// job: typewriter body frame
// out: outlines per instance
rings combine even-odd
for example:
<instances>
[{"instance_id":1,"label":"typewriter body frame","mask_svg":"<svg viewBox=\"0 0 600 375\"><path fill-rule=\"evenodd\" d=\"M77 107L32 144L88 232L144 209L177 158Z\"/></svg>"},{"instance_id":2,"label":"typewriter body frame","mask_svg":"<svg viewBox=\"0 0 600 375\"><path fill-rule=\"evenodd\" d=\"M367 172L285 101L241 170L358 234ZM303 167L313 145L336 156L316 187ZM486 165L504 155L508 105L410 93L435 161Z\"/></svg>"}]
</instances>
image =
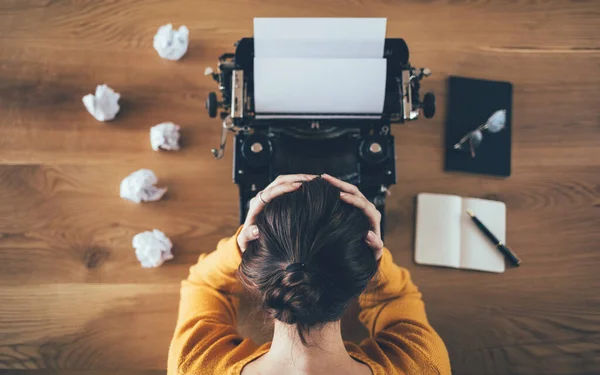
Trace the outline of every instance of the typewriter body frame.
<instances>
[{"instance_id":1,"label":"typewriter body frame","mask_svg":"<svg viewBox=\"0 0 600 375\"><path fill-rule=\"evenodd\" d=\"M395 146L394 137L391 133L391 124L417 119L422 108L425 117L432 117L435 112L435 97L429 92L421 102L419 92L421 79L432 74L428 69L416 69L410 65L408 47L403 39L389 38L385 40L383 57L387 59L386 93L382 116L356 114L335 116L323 114L279 115L275 116L256 114L254 110L254 83L253 79L254 43L253 38L243 38L235 44L236 53L226 53L219 57L219 67L217 71L207 68L206 75L211 75L218 84L222 100L212 91L205 104L210 117L216 117L219 109L223 127L220 148L211 150L215 158L219 159L223 156L228 132L234 132L233 180L239 186L240 204L240 224L245 220L250 199L263 189L280 174L299 173L319 174L327 173L358 186L365 196L375 205L382 215L382 232L385 224L385 204L389 186L396 183Z\"/></svg>"}]
</instances>

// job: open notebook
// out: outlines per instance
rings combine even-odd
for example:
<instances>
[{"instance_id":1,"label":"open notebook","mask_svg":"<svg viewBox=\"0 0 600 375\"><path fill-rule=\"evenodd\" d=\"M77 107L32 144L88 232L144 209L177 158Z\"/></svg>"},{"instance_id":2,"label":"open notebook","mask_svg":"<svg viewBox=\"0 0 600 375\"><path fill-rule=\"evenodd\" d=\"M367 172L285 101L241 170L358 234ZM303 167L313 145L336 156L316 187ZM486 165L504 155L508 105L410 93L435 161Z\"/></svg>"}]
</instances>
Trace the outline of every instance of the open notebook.
<instances>
[{"instance_id":1,"label":"open notebook","mask_svg":"<svg viewBox=\"0 0 600 375\"><path fill-rule=\"evenodd\" d=\"M483 271L501 273L505 271L505 261L503 255L479 229L467 214L467 209L471 210L500 241L506 242L506 207L504 203L495 201L473 198L462 198L458 196L437 194L422 193L417 195L417 211L415 249L415 262L420 264L471 269Z\"/></svg>"}]
</instances>

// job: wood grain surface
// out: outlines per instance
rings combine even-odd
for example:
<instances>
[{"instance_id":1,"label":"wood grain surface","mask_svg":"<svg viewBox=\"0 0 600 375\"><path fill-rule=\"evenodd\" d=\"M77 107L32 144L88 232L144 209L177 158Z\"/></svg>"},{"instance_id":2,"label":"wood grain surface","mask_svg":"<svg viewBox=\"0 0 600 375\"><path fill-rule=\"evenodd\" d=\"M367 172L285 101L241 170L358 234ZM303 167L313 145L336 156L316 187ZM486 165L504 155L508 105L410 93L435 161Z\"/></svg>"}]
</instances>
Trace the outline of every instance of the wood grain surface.
<instances>
[{"instance_id":1,"label":"wood grain surface","mask_svg":"<svg viewBox=\"0 0 600 375\"><path fill-rule=\"evenodd\" d=\"M173 1L142 0L1 0L0 5L0 374L164 374L168 345L175 323L179 282L200 253L212 251L218 239L233 234L238 222L238 192L231 180L232 155L229 147L223 160L214 161L208 149L217 145L221 125L207 117L203 101L217 86L202 73L221 53L233 51L232 43L251 34L253 16L387 16L389 37L403 37L408 41L413 65L430 67L435 74L424 82L424 89L437 93L439 108L436 118L393 127L396 138L398 183L387 203L387 244L398 263L410 269L425 298L429 318L447 344L455 374L600 374L600 21L600 2L595 0L407 1L308 0L280 2L269 0ZM523 259L523 266L500 275L418 266L413 263L414 195L424 191L498 199L508 204L508 242ZM446 81L448 74L503 80L514 83L513 174L508 180L442 172ZM136 232L158 227L173 239L175 259L156 269L142 269L135 258L130 239ZM119 181L129 173L143 167L153 169L169 191L163 201L139 206L119 198ZM187 55L179 63L161 60L152 47L152 38L160 24L188 25L192 41ZM122 109L115 122L99 124L85 111L80 98L104 82L122 94ZM184 149L178 153L154 153L149 146L149 127L166 120L182 125ZM240 318L240 331L260 341L269 340L269 328L257 323L251 305L245 302ZM343 323L344 337L356 341L366 336L352 307Z\"/></svg>"}]
</instances>

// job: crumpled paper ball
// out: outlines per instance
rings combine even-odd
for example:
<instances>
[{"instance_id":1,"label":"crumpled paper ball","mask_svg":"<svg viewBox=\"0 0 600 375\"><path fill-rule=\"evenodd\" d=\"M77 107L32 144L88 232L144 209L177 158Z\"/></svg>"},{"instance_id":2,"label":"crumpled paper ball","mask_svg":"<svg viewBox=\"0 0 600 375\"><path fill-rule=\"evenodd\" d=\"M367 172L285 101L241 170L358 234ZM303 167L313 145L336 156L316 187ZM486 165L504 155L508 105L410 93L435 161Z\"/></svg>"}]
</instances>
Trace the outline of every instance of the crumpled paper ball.
<instances>
[{"instance_id":1,"label":"crumpled paper ball","mask_svg":"<svg viewBox=\"0 0 600 375\"><path fill-rule=\"evenodd\" d=\"M134 172L122 180L120 187L120 195L122 198L130 200L136 203L159 200L166 192L168 188L159 188L154 185L159 181L154 173L154 172L148 169L141 169Z\"/></svg>"},{"instance_id":2,"label":"crumpled paper ball","mask_svg":"<svg viewBox=\"0 0 600 375\"><path fill-rule=\"evenodd\" d=\"M174 30L171 23L160 27L154 37L153 45L155 50L156 50L161 58L169 60L179 60L187 51L189 39L189 29L183 24L178 30Z\"/></svg>"},{"instance_id":3,"label":"crumpled paper ball","mask_svg":"<svg viewBox=\"0 0 600 375\"><path fill-rule=\"evenodd\" d=\"M150 138L152 149L156 151L160 149L165 150L180 150L179 142L180 136L179 131L180 127L171 122L166 122L153 126L150 131Z\"/></svg>"},{"instance_id":4,"label":"crumpled paper ball","mask_svg":"<svg viewBox=\"0 0 600 375\"><path fill-rule=\"evenodd\" d=\"M162 232L156 229L152 231L148 231L137 234L133 237L132 244L135 249L135 253L143 268L151 268L158 267L164 263L167 260L173 259L173 256L171 252L172 247L172 243L168 237Z\"/></svg>"},{"instance_id":5,"label":"crumpled paper ball","mask_svg":"<svg viewBox=\"0 0 600 375\"><path fill-rule=\"evenodd\" d=\"M120 94L116 92L105 84L97 86L95 94L87 94L82 99L85 107L92 116L99 121L109 121L114 119L120 108L118 102L120 98Z\"/></svg>"}]
</instances>

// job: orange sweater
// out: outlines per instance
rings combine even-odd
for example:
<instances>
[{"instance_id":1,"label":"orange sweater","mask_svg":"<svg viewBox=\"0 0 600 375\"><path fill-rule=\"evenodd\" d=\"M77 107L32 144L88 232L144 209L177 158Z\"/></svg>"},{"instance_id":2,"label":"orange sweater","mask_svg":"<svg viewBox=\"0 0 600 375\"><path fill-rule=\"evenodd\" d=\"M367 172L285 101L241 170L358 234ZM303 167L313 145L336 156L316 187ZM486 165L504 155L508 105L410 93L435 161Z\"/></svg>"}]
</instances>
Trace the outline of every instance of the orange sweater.
<instances>
[{"instance_id":1,"label":"orange sweater","mask_svg":"<svg viewBox=\"0 0 600 375\"><path fill-rule=\"evenodd\" d=\"M215 374L239 374L244 366L269 351L270 342L258 347L251 339L241 337L236 330L238 299L237 295L243 288L235 276L241 260L241 253L236 240L240 227L234 236L220 240L214 252L200 255L198 263L190 268L189 277L182 282L179 312L175 332L170 346L168 364L168 375ZM370 337L358 345L351 343L345 344L349 354L355 359L370 366L374 375L406 374L451 374L448 354L444 343L427 321L421 294L412 282L408 271L395 265L388 249L384 249L379 268L379 275L367 289L375 292L366 292L358 299L362 310L359 317L370 333Z\"/></svg>"}]
</instances>

